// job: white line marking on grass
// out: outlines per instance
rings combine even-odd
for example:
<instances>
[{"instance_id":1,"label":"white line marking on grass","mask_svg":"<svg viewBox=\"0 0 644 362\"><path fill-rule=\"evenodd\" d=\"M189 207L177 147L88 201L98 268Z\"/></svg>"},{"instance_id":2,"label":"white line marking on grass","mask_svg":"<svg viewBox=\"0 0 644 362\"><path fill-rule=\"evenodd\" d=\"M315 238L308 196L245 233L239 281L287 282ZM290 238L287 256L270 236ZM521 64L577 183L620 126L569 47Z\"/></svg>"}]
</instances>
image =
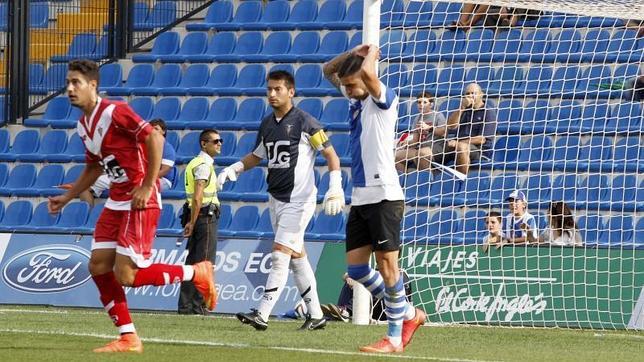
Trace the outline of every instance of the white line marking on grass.
<instances>
[{"instance_id":1,"label":"white line marking on grass","mask_svg":"<svg viewBox=\"0 0 644 362\"><path fill-rule=\"evenodd\" d=\"M250 348L307 353L337 355L364 356L369 356L385 358L407 359L416 360L449 361L482 362L489 362L482 360L474 360L458 358L444 358L436 357L396 355L388 355L368 353L331 350L313 349L307 348L258 346L240 343L230 343L188 340L163 339L159 338L140 338L144 342L200 346L218 347L241 348L246 349ZM90 337L104 339L114 339L116 336L102 334L78 332L50 331L40 330L0 329L0 333L9 333L30 334L67 336Z\"/></svg>"},{"instance_id":2,"label":"white line marking on grass","mask_svg":"<svg viewBox=\"0 0 644 362\"><path fill-rule=\"evenodd\" d=\"M412 279L423 278L434 278L457 279L462 279L485 280L519 281L532 282L556 282L557 278L525 277L496 276L474 275L466 275L444 274L422 274L424 273L416 274L412 273L407 275Z\"/></svg>"},{"instance_id":3,"label":"white line marking on grass","mask_svg":"<svg viewBox=\"0 0 644 362\"><path fill-rule=\"evenodd\" d=\"M594 336L599 338L610 337L620 338L633 339L640 339L644 340L644 335L634 335L615 333L595 333Z\"/></svg>"}]
</instances>

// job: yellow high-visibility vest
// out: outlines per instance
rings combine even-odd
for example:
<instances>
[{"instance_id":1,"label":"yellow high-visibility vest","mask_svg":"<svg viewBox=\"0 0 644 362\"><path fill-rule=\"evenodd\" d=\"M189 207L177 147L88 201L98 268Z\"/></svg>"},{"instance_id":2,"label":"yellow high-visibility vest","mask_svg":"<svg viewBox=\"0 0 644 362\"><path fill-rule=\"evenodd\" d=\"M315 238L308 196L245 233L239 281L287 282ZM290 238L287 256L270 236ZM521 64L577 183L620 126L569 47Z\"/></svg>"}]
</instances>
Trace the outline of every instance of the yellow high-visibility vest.
<instances>
[{"instance_id":1,"label":"yellow high-visibility vest","mask_svg":"<svg viewBox=\"0 0 644 362\"><path fill-rule=\"evenodd\" d=\"M198 155L190 161L185 170L185 186L186 198L189 205L191 207L195 188L194 177L194 169L200 165L208 163L206 162L208 161ZM207 206L212 203L219 204L219 201L217 197L217 185L216 181L217 179L213 163L210 166L210 175L203 193L202 200L202 207Z\"/></svg>"}]
</instances>

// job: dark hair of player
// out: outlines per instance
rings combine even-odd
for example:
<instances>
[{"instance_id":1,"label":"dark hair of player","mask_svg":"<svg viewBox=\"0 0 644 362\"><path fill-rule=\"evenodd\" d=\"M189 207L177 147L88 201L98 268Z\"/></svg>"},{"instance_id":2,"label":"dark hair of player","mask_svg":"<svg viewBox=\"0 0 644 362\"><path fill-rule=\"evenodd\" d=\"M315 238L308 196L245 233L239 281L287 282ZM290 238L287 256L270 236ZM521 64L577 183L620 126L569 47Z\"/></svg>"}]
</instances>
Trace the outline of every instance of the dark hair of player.
<instances>
[{"instance_id":1,"label":"dark hair of player","mask_svg":"<svg viewBox=\"0 0 644 362\"><path fill-rule=\"evenodd\" d=\"M270 72L267 77L267 80L278 80L276 81L282 80L287 88L287 89L291 89L295 87L295 82L294 78L292 74L284 70L276 70Z\"/></svg>"},{"instance_id":2,"label":"dark hair of player","mask_svg":"<svg viewBox=\"0 0 644 362\"><path fill-rule=\"evenodd\" d=\"M95 80L98 84L99 80L99 67L97 63L93 61L85 59L80 60L73 60L69 62L68 67L68 71L76 71L82 74L88 81Z\"/></svg>"},{"instance_id":3,"label":"dark hair of player","mask_svg":"<svg viewBox=\"0 0 644 362\"><path fill-rule=\"evenodd\" d=\"M361 69L364 58L361 56L353 54L347 57L342 63L339 68L338 77L341 78L351 75L357 72Z\"/></svg>"}]
</instances>

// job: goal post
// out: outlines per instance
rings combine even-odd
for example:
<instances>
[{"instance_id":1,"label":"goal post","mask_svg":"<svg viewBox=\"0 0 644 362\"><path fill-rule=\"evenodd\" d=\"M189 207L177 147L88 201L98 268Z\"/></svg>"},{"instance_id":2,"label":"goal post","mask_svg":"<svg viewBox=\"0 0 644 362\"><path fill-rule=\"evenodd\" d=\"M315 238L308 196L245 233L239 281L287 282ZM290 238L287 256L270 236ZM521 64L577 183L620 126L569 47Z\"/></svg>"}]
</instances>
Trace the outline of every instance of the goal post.
<instances>
[{"instance_id":1,"label":"goal post","mask_svg":"<svg viewBox=\"0 0 644 362\"><path fill-rule=\"evenodd\" d=\"M415 133L419 109L415 98L426 90L434 100L431 111L446 119L463 106L467 85L477 83L483 92L483 110L492 117L475 118L481 122L495 122L495 132L484 136L484 148L458 125L451 125L444 137L433 136L422 146L399 144L396 150L429 147L433 164L423 167L422 156L403 156L404 168L400 178L406 197L400 265L410 275L414 302L426 310L429 322L606 329L644 328L644 158L643 123L644 74L641 64L644 53L643 29L644 4L639 1L608 1L566 0L456 1L364 0L363 43L380 44L381 53L379 68L382 81L400 95L398 136ZM538 236L550 229L542 243L515 244L509 234L503 246L485 245L487 214L493 212L501 213L503 226L523 217L510 211L507 199L516 189L522 193L527 212L534 217ZM581 238L577 246L560 246L562 231L552 224L564 219L551 216L555 201L565 203L575 224L573 234ZM435 147L433 141L467 142L470 160L466 173L458 156L437 158L435 154L447 146ZM461 11L465 5L478 22L462 25ZM446 168L467 174L464 181Z\"/></svg>"}]
</instances>

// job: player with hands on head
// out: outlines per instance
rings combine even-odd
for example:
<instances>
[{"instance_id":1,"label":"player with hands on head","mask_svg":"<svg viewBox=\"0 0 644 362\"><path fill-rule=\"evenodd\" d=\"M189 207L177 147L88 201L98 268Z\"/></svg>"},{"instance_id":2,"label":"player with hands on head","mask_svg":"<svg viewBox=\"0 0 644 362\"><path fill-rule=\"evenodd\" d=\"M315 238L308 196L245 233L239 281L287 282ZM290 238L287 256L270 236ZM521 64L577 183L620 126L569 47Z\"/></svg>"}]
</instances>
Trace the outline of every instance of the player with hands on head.
<instances>
[{"instance_id":1,"label":"player with hands on head","mask_svg":"<svg viewBox=\"0 0 644 362\"><path fill-rule=\"evenodd\" d=\"M362 352L385 353L399 353L408 345L417 329L425 322L426 317L423 311L415 308L407 301L399 268L400 226L404 209L404 196L395 166L396 122L398 115L398 95L379 80L376 68L380 53L376 45L360 45L349 51L339 55L324 65L324 75L333 84L351 101L349 115L352 164L351 168L353 185L352 204L346 227L346 251L349 277L362 284L377 298L384 298L388 323L387 336L374 343L360 348ZM375 257L379 271L372 269L369 264L372 253Z\"/></svg>"},{"instance_id":2,"label":"player with hands on head","mask_svg":"<svg viewBox=\"0 0 644 362\"><path fill-rule=\"evenodd\" d=\"M222 170L218 177L220 189L227 181L236 181L241 173L258 165L262 159L268 160L268 173L267 177L270 214L275 236L271 257L272 263L263 296L258 307L249 313L238 313L237 317L243 324L249 324L258 330L268 329L268 318L287 281L289 269L293 271L294 280L310 314L300 329L305 330L323 329L326 324L318 298L315 276L304 250L304 232L315 211L317 191L315 185L314 168L316 152L320 151L327 161L330 178L329 189L325 196L325 212L331 215L340 214L345 204L339 158L318 121L307 113L293 106L292 99L295 94L294 76L285 71L278 70L269 73L267 81L267 98L274 112L262 120L254 149L240 161Z\"/></svg>"},{"instance_id":3,"label":"player with hands on head","mask_svg":"<svg viewBox=\"0 0 644 362\"><path fill-rule=\"evenodd\" d=\"M147 285L159 286L191 279L207 303L208 308L213 309L215 292L212 276L213 268L209 261L190 266L152 263L152 248L161 206L158 175L161 165L163 142L163 136L148 123L142 120L126 103L107 100L98 97L99 67L95 62L87 60L75 60L69 63L66 81L66 90L71 104L83 111L77 125L77 131L86 149L86 166L78 179L65 194L49 198L48 208L50 213L58 213L70 201L92 185L104 170L110 179L109 197L97 221L91 248L89 271L98 289L101 302L121 334L118 339L94 350L99 353L122 352L143 352L143 347L130 316L123 286L136 287Z\"/></svg>"}]
</instances>

